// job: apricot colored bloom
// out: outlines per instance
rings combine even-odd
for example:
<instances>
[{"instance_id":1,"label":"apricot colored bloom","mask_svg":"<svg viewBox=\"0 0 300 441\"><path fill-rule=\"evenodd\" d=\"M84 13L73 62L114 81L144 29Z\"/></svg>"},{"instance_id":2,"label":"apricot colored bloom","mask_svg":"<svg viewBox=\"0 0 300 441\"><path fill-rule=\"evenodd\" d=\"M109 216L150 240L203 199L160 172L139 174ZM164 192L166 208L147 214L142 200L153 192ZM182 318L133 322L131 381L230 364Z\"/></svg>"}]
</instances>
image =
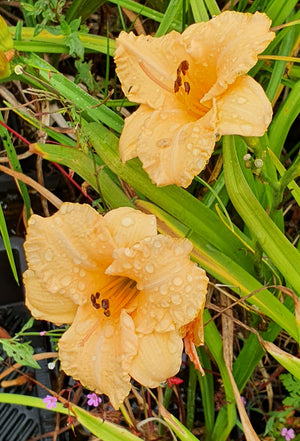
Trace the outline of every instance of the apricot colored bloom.
<instances>
[{"instance_id":1,"label":"apricot colored bloom","mask_svg":"<svg viewBox=\"0 0 300 441\"><path fill-rule=\"evenodd\" d=\"M263 89L255 80L245 74L257 63L257 55L263 51L274 37L274 33L269 31L271 20L264 14L256 12L255 14L227 11L206 22L197 23L190 26L181 34L174 31L159 38L122 32L117 40L117 48L115 54L118 75L125 95L131 100L141 104L138 110L126 119L124 128L120 139L120 155L124 162L137 156L153 182L160 186L174 184L187 187L195 176L204 168L213 151L216 140L220 135L262 136L270 123L272 115L272 109Z\"/></svg>"},{"instance_id":2,"label":"apricot colored bloom","mask_svg":"<svg viewBox=\"0 0 300 441\"><path fill-rule=\"evenodd\" d=\"M28 269L24 274L26 304L34 317L59 324L67 323L71 325L59 341L59 355L63 370L95 393L108 395L114 407L118 408L130 390L130 376L147 387L155 387L178 372L180 368L184 337L187 351L193 360L193 348L202 342L202 313L204 308L207 280L205 272L189 259L192 245L187 239L176 239L157 234L155 217L130 208L123 207L111 211L103 217L88 205L64 203L56 214L47 218L34 215L30 218L25 247Z\"/></svg>"}]
</instances>

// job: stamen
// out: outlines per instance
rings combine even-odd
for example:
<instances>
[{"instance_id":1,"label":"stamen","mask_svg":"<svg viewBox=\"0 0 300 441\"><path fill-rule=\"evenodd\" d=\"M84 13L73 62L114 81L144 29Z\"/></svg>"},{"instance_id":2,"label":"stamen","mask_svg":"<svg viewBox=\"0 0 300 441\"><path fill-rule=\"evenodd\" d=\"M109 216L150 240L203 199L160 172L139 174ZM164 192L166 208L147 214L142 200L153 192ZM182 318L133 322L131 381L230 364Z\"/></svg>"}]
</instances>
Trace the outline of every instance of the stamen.
<instances>
[{"instance_id":1,"label":"stamen","mask_svg":"<svg viewBox=\"0 0 300 441\"><path fill-rule=\"evenodd\" d=\"M188 82L184 82L184 88L186 93L189 94L190 90L190 83Z\"/></svg>"},{"instance_id":2,"label":"stamen","mask_svg":"<svg viewBox=\"0 0 300 441\"><path fill-rule=\"evenodd\" d=\"M189 94L190 90L190 83L187 81L184 82L184 84L182 79L182 75L184 76L186 75L189 68L189 63L187 60L183 60L179 65L177 69L177 75L176 79L174 83L174 92L177 93L182 85L182 82L183 83L185 94Z\"/></svg>"},{"instance_id":3,"label":"stamen","mask_svg":"<svg viewBox=\"0 0 300 441\"><path fill-rule=\"evenodd\" d=\"M138 60L138 63L141 68L144 72L152 81L165 90L170 93L173 93L172 89L162 82L152 74L153 73L149 70L148 69L145 64L142 60Z\"/></svg>"},{"instance_id":4,"label":"stamen","mask_svg":"<svg viewBox=\"0 0 300 441\"><path fill-rule=\"evenodd\" d=\"M109 309L109 299L102 299L101 304L101 305L104 310Z\"/></svg>"}]
</instances>

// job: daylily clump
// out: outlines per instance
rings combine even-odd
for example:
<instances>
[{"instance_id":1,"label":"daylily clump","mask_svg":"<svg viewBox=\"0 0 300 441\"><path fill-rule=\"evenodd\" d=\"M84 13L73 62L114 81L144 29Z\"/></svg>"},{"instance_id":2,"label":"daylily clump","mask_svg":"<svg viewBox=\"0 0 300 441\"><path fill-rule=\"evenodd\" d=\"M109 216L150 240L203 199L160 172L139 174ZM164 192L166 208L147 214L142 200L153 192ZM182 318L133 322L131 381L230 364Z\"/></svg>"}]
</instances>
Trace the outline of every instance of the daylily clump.
<instances>
[{"instance_id":1,"label":"daylily clump","mask_svg":"<svg viewBox=\"0 0 300 441\"><path fill-rule=\"evenodd\" d=\"M157 233L155 217L127 207L115 209L103 216L87 205L64 203L56 214L47 218L34 215L30 218L25 246L28 269L24 274L26 304L34 317L52 322L58 325L66 323L71 325L59 341L59 353L62 369L96 394L106 393L114 407L118 408L130 390L130 376L147 387L155 387L178 372L181 362L184 338L187 353L196 364L195 345L203 344L202 317L208 280L203 270L190 260L192 245L187 239L175 239Z\"/></svg>"},{"instance_id":2,"label":"daylily clump","mask_svg":"<svg viewBox=\"0 0 300 441\"><path fill-rule=\"evenodd\" d=\"M204 168L213 151L217 139L222 135L263 136L272 118L272 110L271 105L262 87L250 76L244 75L257 63L257 55L263 51L276 35L269 30L271 21L265 14L256 12L255 14L226 11L206 22L197 23L190 26L181 34L175 31L159 38L122 32L117 40L115 59L118 74L125 95L131 100L141 104L138 110L126 119L124 128L120 139L120 155L124 162L137 156L153 182L160 186L172 184L187 187L195 176Z\"/></svg>"}]
</instances>

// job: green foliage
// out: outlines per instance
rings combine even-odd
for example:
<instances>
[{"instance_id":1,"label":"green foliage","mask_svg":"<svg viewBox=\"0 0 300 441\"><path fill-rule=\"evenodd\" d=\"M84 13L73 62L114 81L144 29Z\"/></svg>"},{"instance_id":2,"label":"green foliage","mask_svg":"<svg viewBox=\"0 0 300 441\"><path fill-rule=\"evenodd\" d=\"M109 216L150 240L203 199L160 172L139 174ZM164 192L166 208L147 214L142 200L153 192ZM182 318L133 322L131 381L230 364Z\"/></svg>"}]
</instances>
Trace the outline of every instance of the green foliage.
<instances>
[{"instance_id":1,"label":"green foliage","mask_svg":"<svg viewBox=\"0 0 300 441\"><path fill-rule=\"evenodd\" d=\"M283 401L284 406L289 406L295 409L295 410L300 409L300 380L296 378L292 375L289 373L287 374L282 374L281 373L280 378L284 386L288 392L289 392L290 396L285 398Z\"/></svg>"},{"instance_id":2,"label":"green foliage","mask_svg":"<svg viewBox=\"0 0 300 441\"><path fill-rule=\"evenodd\" d=\"M20 332L16 334L13 338L9 339L0 339L0 343L2 344L3 349L7 354L8 357L12 357L16 362L22 365L31 367L36 369L40 369L39 364L35 361L33 357L34 351L33 347L30 345L30 341L25 342L21 342L20 340L22 336L25 331L33 326L34 319L30 318L26 324L22 328Z\"/></svg>"},{"instance_id":3,"label":"green foliage","mask_svg":"<svg viewBox=\"0 0 300 441\"><path fill-rule=\"evenodd\" d=\"M42 30L46 28L46 26L52 23L59 23L62 15L62 10L66 3L66 0L37 0L34 4L22 3L22 7L27 11L28 15L38 18L42 17L42 21L36 25L34 36L38 35Z\"/></svg>"}]
</instances>

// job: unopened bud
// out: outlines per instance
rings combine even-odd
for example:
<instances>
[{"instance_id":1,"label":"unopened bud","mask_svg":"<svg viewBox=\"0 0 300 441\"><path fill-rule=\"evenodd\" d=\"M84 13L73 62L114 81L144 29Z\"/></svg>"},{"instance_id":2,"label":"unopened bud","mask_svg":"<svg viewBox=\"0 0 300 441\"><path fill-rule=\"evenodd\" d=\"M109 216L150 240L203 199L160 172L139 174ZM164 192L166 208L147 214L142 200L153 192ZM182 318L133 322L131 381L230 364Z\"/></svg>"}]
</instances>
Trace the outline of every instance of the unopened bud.
<instances>
[{"instance_id":1,"label":"unopened bud","mask_svg":"<svg viewBox=\"0 0 300 441\"><path fill-rule=\"evenodd\" d=\"M262 159L258 158L256 160L255 158L254 165L255 167L260 169L261 168L262 168L264 163Z\"/></svg>"}]
</instances>

